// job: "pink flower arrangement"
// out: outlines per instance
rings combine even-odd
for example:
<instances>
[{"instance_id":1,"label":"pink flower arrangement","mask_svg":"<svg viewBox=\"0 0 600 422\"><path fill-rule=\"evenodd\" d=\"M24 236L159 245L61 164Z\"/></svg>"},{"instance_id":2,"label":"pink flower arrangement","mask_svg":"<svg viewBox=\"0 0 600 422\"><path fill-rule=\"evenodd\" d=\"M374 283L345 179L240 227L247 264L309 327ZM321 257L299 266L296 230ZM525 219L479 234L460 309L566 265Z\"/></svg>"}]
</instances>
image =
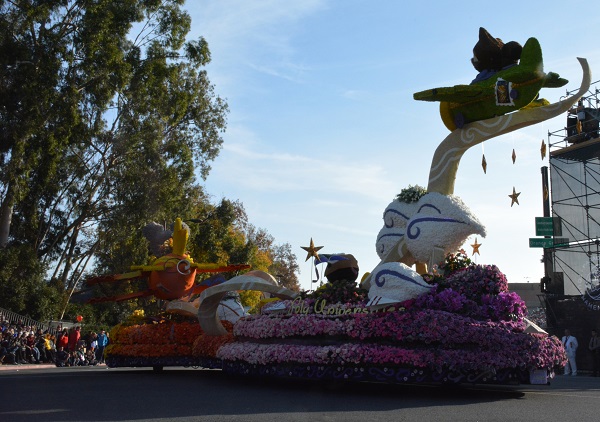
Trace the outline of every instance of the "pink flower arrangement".
<instances>
[{"instance_id":1,"label":"pink flower arrangement","mask_svg":"<svg viewBox=\"0 0 600 422\"><path fill-rule=\"evenodd\" d=\"M287 302L283 313L268 312L243 318L235 324L233 331L236 341L225 344L218 350L216 356L224 361L241 362L258 365L289 364L312 364L330 366L354 365L367 367L391 365L398 367L426 368L431 371L498 371L512 368L516 370L552 369L565 363L564 351L559 339L543 334L525 334L526 305L516 293L509 292L506 278L495 265L475 265L461 252L451 256L439 267L443 274L433 273L423 277L435 287L430 292L400 304L391 312L365 312L364 301L330 304L321 308L314 298L301 301ZM348 297L339 293L337 297Z\"/></svg>"},{"instance_id":2,"label":"pink flower arrangement","mask_svg":"<svg viewBox=\"0 0 600 422\"><path fill-rule=\"evenodd\" d=\"M562 362L562 356L555 353L556 349L542 339L533 336L524 342L513 342L506 346L519 347L516 351L507 347L485 350L480 348L462 349L421 348L414 349L382 343L344 343L333 345L293 345L283 342L270 344L247 342L236 342L223 345L217 353L217 357L229 361L242 361L258 365L293 363L297 364L377 366L393 365L408 366L418 368L429 368L434 370L453 369L480 371L490 371L506 368L532 369L541 368L551 368Z\"/></svg>"}]
</instances>

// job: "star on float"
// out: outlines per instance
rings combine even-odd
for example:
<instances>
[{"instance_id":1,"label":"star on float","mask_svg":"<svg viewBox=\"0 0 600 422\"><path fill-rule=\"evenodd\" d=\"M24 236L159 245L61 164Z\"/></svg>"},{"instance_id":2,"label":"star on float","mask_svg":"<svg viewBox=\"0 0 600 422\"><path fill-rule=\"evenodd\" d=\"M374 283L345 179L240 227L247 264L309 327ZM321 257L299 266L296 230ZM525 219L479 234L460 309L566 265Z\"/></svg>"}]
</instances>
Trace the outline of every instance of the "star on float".
<instances>
[{"instance_id":1,"label":"star on float","mask_svg":"<svg viewBox=\"0 0 600 422\"><path fill-rule=\"evenodd\" d=\"M309 258L313 257L317 259L317 261L321 261L317 253L319 250L323 248L323 246L314 247L314 243L312 238L311 238L309 247L300 247L303 249L307 252L307 256L305 262L308 261Z\"/></svg>"},{"instance_id":2,"label":"star on float","mask_svg":"<svg viewBox=\"0 0 600 422\"><path fill-rule=\"evenodd\" d=\"M513 188L513 192L511 195L507 195L511 198L511 208L515 203L518 205L520 205L518 201L518 195L519 197L520 193L521 192L517 193L514 186Z\"/></svg>"},{"instance_id":3,"label":"star on float","mask_svg":"<svg viewBox=\"0 0 600 422\"><path fill-rule=\"evenodd\" d=\"M544 160L545 156L546 156L547 148L546 144L543 139L542 142L540 150L541 155L541 159Z\"/></svg>"},{"instance_id":4,"label":"star on float","mask_svg":"<svg viewBox=\"0 0 600 422\"><path fill-rule=\"evenodd\" d=\"M475 253L476 254L480 255L479 248L482 244L479 244L477 240L477 238L475 238L475 240L474 244L471 244L472 248L473 248L472 257Z\"/></svg>"}]
</instances>

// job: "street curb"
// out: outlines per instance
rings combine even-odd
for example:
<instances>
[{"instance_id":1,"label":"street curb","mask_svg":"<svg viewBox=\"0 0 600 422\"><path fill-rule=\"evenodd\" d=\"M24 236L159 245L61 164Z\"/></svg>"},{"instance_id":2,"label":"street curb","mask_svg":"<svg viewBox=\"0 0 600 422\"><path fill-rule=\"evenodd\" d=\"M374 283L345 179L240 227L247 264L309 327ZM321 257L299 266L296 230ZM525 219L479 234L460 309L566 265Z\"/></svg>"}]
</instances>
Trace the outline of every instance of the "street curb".
<instances>
[{"instance_id":1,"label":"street curb","mask_svg":"<svg viewBox=\"0 0 600 422\"><path fill-rule=\"evenodd\" d=\"M56 364L41 363L43 364L21 364L17 365L9 364L4 364L0 365L0 372L11 371L15 372L17 371L35 369L47 369L56 368ZM65 368L79 368L77 367L62 367ZM101 364L95 366L105 366L107 365Z\"/></svg>"}]
</instances>

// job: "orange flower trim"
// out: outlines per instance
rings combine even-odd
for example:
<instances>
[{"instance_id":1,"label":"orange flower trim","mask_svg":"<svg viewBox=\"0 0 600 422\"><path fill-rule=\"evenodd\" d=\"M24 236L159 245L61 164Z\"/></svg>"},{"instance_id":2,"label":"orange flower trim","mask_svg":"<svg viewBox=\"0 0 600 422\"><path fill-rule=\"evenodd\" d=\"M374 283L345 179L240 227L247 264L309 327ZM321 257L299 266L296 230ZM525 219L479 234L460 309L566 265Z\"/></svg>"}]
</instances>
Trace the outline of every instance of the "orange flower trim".
<instances>
[{"instance_id":1,"label":"orange flower trim","mask_svg":"<svg viewBox=\"0 0 600 422\"><path fill-rule=\"evenodd\" d=\"M193 342L193 355L197 357L216 357L216 353L220 347L224 344L232 342L234 340L233 333L233 325L230 321L221 321L224 328L227 330L228 334L220 336L211 336L202 334Z\"/></svg>"},{"instance_id":2,"label":"orange flower trim","mask_svg":"<svg viewBox=\"0 0 600 422\"><path fill-rule=\"evenodd\" d=\"M162 345L140 344L127 345L123 344L115 344L108 347L107 350L107 354L116 356L137 357L169 357L192 356L192 347L188 345L174 344Z\"/></svg>"},{"instance_id":3,"label":"orange flower trim","mask_svg":"<svg viewBox=\"0 0 600 422\"><path fill-rule=\"evenodd\" d=\"M139 357L185 356L191 356L194 340L204 333L199 324L186 322L182 323L172 323L166 322L158 324L146 324L126 326L120 324L114 327L110 333L110 344L106 350L106 355L113 355Z\"/></svg>"},{"instance_id":4,"label":"orange flower trim","mask_svg":"<svg viewBox=\"0 0 600 422\"><path fill-rule=\"evenodd\" d=\"M228 334L217 336L202 335L198 337L194 343L192 351L193 356L200 357L206 357L215 358L218 350L222 345L233 342L234 338L233 334L229 333Z\"/></svg>"}]
</instances>

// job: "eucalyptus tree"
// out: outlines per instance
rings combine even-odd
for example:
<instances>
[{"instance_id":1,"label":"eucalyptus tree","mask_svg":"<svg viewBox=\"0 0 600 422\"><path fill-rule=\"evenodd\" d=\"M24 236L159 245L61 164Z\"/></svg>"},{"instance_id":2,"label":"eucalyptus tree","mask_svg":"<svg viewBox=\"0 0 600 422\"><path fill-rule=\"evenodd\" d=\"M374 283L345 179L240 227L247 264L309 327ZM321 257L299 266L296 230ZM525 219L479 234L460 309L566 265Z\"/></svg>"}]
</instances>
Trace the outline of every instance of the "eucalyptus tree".
<instances>
[{"instance_id":1,"label":"eucalyptus tree","mask_svg":"<svg viewBox=\"0 0 600 422\"><path fill-rule=\"evenodd\" d=\"M274 245L271 251L271 255L273 261L269 269L270 273L274 275L282 286L295 291L300 291L300 286L298 278L299 267L296 256L293 252L290 244L288 243L281 244Z\"/></svg>"},{"instance_id":2,"label":"eucalyptus tree","mask_svg":"<svg viewBox=\"0 0 600 422\"><path fill-rule=\"evenodd\" d=\"M227 103L217 96L204 68L210 60L209 44L202 38L186 41L191 25L190 17L182 8L183 0L0 0L0 190L0 249L25 243L67 289L73 289L93 255L104 269L115 256L132 258L144 254L135 237L141 226L150 220L171 220L178 215L190 215L192 202L202 194L195 175L205 178L210 170L210 163L219 153L226 124Z\"/></svg>"}]
</instances>

